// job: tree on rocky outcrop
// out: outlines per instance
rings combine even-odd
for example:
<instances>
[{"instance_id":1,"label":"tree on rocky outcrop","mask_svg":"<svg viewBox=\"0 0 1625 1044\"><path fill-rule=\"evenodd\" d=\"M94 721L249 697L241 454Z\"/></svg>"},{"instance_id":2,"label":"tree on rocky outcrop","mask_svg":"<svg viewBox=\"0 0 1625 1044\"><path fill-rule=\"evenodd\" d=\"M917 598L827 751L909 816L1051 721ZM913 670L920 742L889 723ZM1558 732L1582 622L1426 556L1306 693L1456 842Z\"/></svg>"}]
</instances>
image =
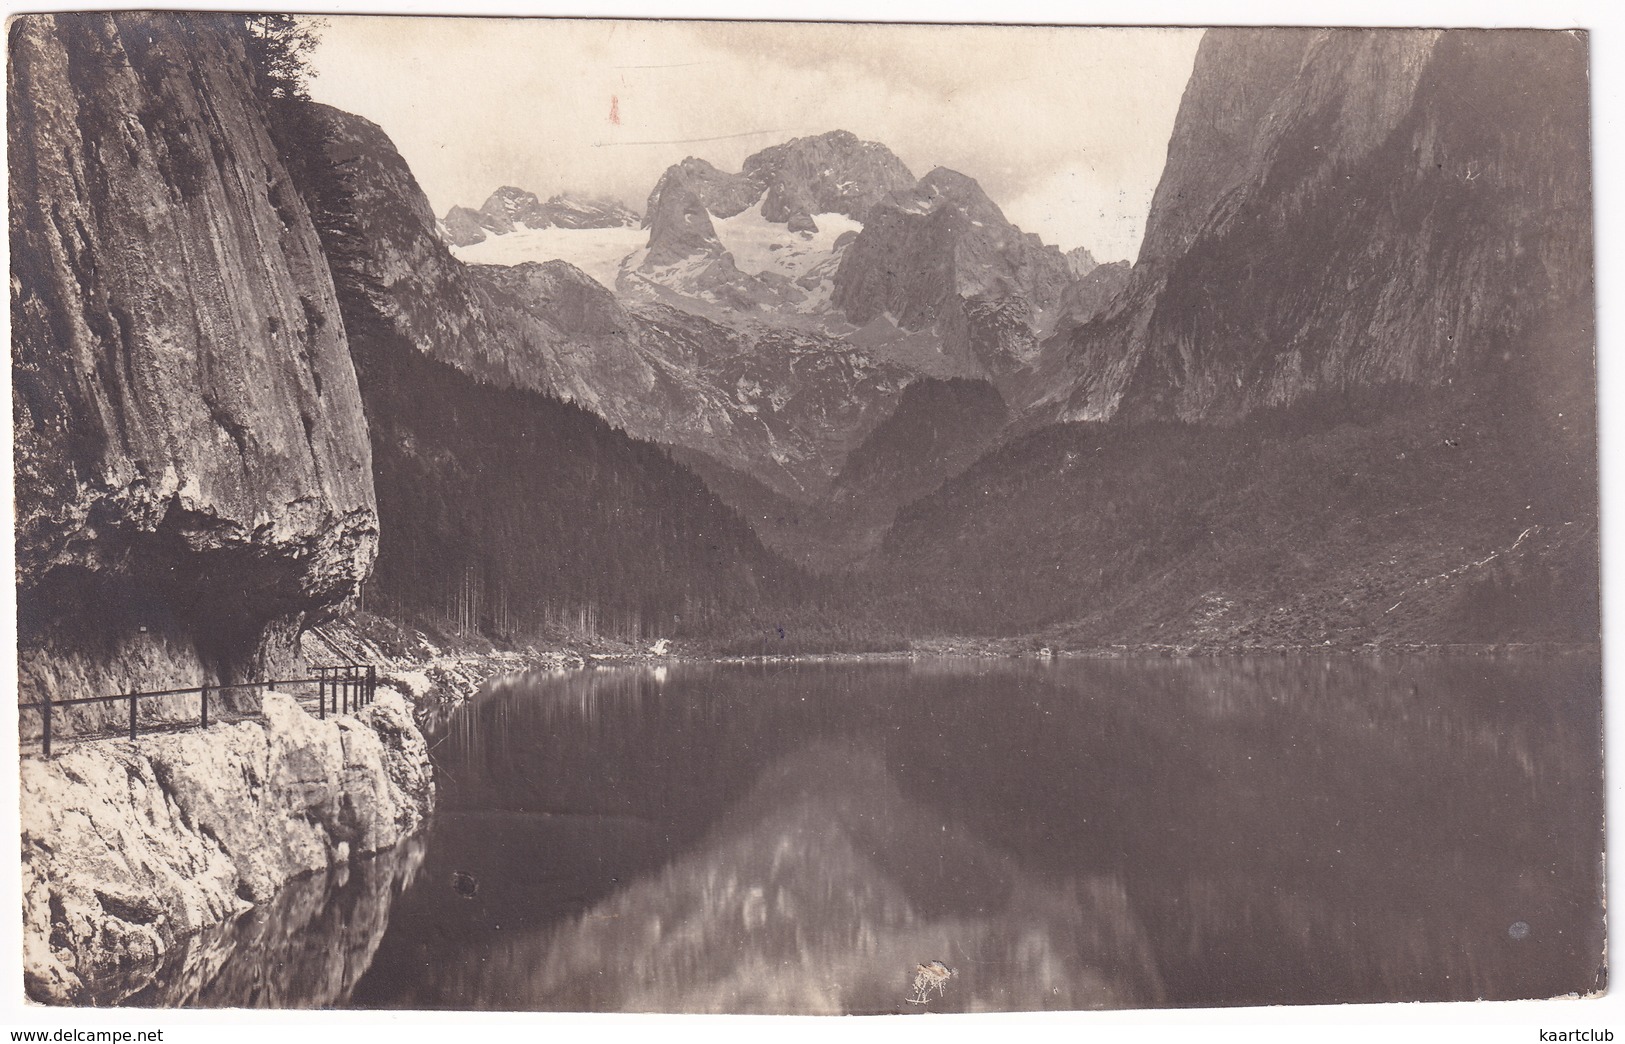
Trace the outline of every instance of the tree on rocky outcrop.
<instances>
[{"instance_id":1,"label":"tree on rocky outcrop","mask_svg":"<svg viewBox=\"0 0 1625 1044\"><path fill-rule=\"evenodd\" d=\"M282 13L259 13L241 15L249 59L254 65L259 87L264 96L282 101L309 102L308 81L316 75L310 64L310 56L319 42L319 30L325 26L322 20Z\"/></svg>"},{"instance_id":2,"label":"tree on rocky outcrop","mask_svg":"<svg viewBox=\"0 0 1625 1044\"><path fill-rule=\"evenodd\" d=\"M356 191L347 164L333 161L328 147L330 130L309 92L309 81L317 75L310 60L325 25L324 20L282 13L241 14L243 45L253 68L256 93L267 109L267 124L284 165L319 235L338 294L367 297L378 292L375 282L366 276L362 256L365 250L356 215ZM273 203L281 195L273 186Z\"/></svg>"}]
</instances>

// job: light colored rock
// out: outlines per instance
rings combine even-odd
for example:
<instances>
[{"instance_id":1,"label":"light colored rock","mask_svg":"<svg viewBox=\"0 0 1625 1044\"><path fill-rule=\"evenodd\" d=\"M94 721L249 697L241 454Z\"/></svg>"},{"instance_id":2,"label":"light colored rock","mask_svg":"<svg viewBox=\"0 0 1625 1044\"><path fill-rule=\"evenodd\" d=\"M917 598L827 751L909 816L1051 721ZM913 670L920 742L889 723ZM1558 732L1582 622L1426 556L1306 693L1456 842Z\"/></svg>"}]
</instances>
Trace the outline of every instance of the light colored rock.
<instances>
[{"instance_id":1,"label":"light colored rock","mask_svg":"<svg viewBox=\"0 0 1625 1044\"><path fill-rule=\"evenodd\" d=\"M418 829L433 803L434 787L425 744L400 696L382 690L374 703L352 718L311 718L287 694L265 694L265 721L218 725L208 730L78 745L50 761L34 758L22 761L22 822L25 982L30 995L44 1001L75 1002L96 979L162 959L177 941L271 896L289 879L396 844Z\"/></svg>"},{"instance_id":2,"label":"light colored rock","mask_svg":"<svg viewBox=\"0 0 1625 1044\"><path fill-rule=\"evenodd\" d=\"M97 1006L131 1003L158 1008L186 1007L329 1008L347 1004L359 980L365 976L389 925L394 899L410 885L423 862L426 848L423 837L414 837L387 851L291 882L264 908L194 935L175 946L161 965L140 968L109 981L92 999Z\"/></svg>"}]
</instances>

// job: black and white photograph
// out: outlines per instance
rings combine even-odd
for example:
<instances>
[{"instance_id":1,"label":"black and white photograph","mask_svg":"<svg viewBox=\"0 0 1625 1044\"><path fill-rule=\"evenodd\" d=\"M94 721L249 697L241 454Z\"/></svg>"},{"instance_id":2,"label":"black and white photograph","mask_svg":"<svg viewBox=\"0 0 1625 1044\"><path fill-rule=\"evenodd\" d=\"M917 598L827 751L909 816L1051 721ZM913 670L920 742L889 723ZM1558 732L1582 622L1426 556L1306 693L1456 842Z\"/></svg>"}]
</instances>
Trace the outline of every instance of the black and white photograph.
<instances>
[{"instance_id":1,"label":"black and white photograph","mask_svg":"<svg viewBox=\"0 0 1625 1044\"><path fill-rule=\"evenodd\" d=\"M1451 1002L1465 1016L1490 1002L1570 999L1551 1028L1601 1030L1607 959L1601 535L1592 35L1582 28L988 24L74 9L11 15L6 60L20 903L8 997L64 1027L86 1009L227 1009L392 1012L908 1016Z\"/></svg>"}]
</instances>

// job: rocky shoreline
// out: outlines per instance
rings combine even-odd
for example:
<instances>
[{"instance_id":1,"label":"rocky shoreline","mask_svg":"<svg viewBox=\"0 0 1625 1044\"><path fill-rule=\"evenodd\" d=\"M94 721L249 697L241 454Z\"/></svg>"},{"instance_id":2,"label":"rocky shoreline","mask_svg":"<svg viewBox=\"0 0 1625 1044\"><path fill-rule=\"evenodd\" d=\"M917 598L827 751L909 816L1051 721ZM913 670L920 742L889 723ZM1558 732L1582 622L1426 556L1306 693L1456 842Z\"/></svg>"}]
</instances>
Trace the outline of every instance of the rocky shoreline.
<instances>
[{"instance_id":1,"label":"rocky shoreline","mask_svg":"<svg viewBox=\"0 0 1625 1044\"><path fill-rule=\"evenodd\" d=\"M1470 643L1466 642L1377 641L1307 644L1230 641L1200 633L1185 641L1091 644L1052 635L1000 636L949 635L903 640L896 649L744 655L717 651L718 642L702 640L667 645L668 651L659 654L628 641L608 639L577 640L546 649L532 644L503 649L481 636L437 641L422 631L368 614L357 614L343 621L310 631L304 639L303 653L312 662L359 662L379 665L380 680L410 698L420 719L466 701L493 679L508 674L644 664L710 663L749 664L906 662L937 657L1001 659L1158 658L1252 656L1357 656L1422 654L1480 656L1597 654L1597 643L1533 642Z\"/></svg>"},{"instance_id":2,"label":"rocky shoreline","mask_svg":"<svg viewBox=\"0 0 1625 1044\"><path fill-rule=\"evenodd\" d=\"M902 662L939 657L1011 659L1417 654L1496 656L1584 654L1595 646L1423 644L1277 648L1211 647L1205 643L1068 648L1037 645L1038 639L951 637L915 640L908 650L750 657L708 655L676 648L663 657L617 642L600 649L500 649L480 639L439 644L423 633L363 614L306 633L302 651L311 662L362 662L378 666L381 689L375 702L353 717L314 720L288 695L266 693L263 718L198 731L79 743L52 760L26 758L22 761L25 985L29 998L46 1003L112 1003L159 987L160 969L212 965L209 929L221 930L246 909L277 898L292 881L346 866L356 857L391 850L412 837L432 809L435 784L420 723L446 713L500 675L649 663L813 663Z\"/></svg>"},{"instance_id":3,"label":"rocky shoreline","mask_svg":"<svg viewBox=\"0 0 1625 1044\"><path fill-rule=\"evenodd\" d=\"M305 640L304 653L315 662L323 658L378 664L381 681L410 698L421 723L469 699L490 681L504 675L637 665L708 664L780 664L903 663L940 657L1014 660L1326 656L1431 655L1498 657L1507 656L1597 655L1601 648L1595 643L1525 642L1488 643L1391 641L1313 645L1237 643L1200 636L1184 642L1084 645L1045 636L942 636L907 640L907 647L881 651L832 651L755 655L721 654L702 642L672 645L660 654L625 641L598 639L542 650L533 645L503 649L481 638L435 641L423 632L365 614L312 632Z\"/></svg>"},{"instance_id":4,"label":"rocky shoreline","mask_svg":"<svg viewBox=\"0 0 1625 1044\"><path fill-rule=\"evenodd\" d=\"M459 704L475 694L488 680L506 674L577 668L589 663L587 656L570 649L538 649L534 644L506 650L477 635L462 639L434 638L424 632L369 613L358 613L339 621L311 629L302 634L300 648L305 661L312 664L362 663L376 666L381 685L395 690L405 698L420 721L431 709Z\"/></svg>"},{"instance_id":5,"label":"rocky shoreline","mask_svg":"<svg viewBox=\"0 0 1625 1044\"><path fill-rule=\"evenodd\" d=\"M105 983L116 979L124 996L144 988L181 943L273 897L291 880L396 846L420 828L434 803L434 783L425 743L403 694L381 687L375 701L356 715L317 720L284 693L265 694L262 720L216 725L210 729L76 744L50 760L27 756L21 764L24 983L28 997L42 1003L83 1004L106 999Z\"/></svg>"}]
</instances>

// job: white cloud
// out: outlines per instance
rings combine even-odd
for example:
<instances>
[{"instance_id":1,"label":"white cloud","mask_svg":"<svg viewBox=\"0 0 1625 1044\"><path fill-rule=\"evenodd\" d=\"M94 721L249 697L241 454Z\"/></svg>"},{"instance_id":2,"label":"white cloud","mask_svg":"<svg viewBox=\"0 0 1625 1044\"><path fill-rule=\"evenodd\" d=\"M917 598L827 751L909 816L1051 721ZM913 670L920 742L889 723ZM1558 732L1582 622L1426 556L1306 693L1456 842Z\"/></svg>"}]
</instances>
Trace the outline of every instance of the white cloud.
<instances>
[{"instance_id":1,"label":"white cloud","mask_svg":"<svg viewBox=\"0 0 1625 1044\"><path fill-rule=\"evenodd\" d=\"M496 19L330 17L316 56L315 97L376 121L391 135L439 213L457 203L476 206L498 185L515 184L545 196L564 189L610 194L640 208L662 169L690 154L733 171L751 152L794 136L842 128L890 146L919 175L941 164L975 177L1018 224L1063 247L1085 245L1103 259L1131 255L1166 154L1167 139L1200 34L1192 30Z\"/></svg>"}]
</instances>

